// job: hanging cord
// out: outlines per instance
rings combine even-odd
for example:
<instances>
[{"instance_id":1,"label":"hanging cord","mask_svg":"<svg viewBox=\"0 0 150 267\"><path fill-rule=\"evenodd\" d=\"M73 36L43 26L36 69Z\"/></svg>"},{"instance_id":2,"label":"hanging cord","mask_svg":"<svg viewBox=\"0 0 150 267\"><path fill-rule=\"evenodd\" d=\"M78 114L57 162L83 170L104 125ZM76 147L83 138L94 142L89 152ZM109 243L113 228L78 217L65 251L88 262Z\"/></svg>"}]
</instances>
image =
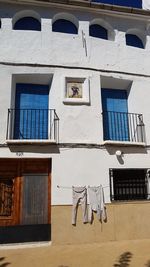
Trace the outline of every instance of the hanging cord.
<instances>
[{"instance_id":1,"label":"hanging cord","mask_svg":"<svg viewBox=\"0 0 150 267\"><path fill-rule=\"evenodd\" d=\"M85 34L82 29L82 36L83 48L85 48L85 53L87 58L87 47Z\"/></svg>"},{"instance_id":2,"label":"hanging cord","mask_svg":"<svg viewBox=\"0 0 150 267\"><path fill-rule=\"evenodd\" d=\"M72 189L72 187L67 186L63 186L57 185L57 188L62 189Z\"/></svg>"},{"instance_id":3,"label":"hanging cord","mask_svg":"<svg viewBox=\"0 0 150 267\"><path fill-rule=\"evenodd\" d=\"M57 188L62 189L72 189L72 186L65 186L57 185ZM104 189L109 187L109 185L105 186L101 187ZM82 187L83 187L83 186L82 185Z\"/></svg>"}]
</instances>

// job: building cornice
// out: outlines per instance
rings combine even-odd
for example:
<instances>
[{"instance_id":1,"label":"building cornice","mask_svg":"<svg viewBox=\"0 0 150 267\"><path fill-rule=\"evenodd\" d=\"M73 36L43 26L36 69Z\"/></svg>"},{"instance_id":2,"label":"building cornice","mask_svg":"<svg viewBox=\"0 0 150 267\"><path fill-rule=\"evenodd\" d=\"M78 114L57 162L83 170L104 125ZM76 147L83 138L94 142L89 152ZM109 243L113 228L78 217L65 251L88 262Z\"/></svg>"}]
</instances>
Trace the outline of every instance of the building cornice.
<instances>
[{"instance_id":1,"label":"building cornice","mask_svg":"<svg viewBox=\"0 0 150 267\"><path fill-rule=\"evenodd\" d=\"M96 12L111 12L124 15L129 15L136 16L136 15L144 17L149 17L150 15L150 11L136 8L132 8L123 6L119 6L115 5L92 2L92 0L0 0L0 3L4 3L21 4L35 5L42 6L47 6L64 7L73 8L87 9L87 11L92 11L94 10Z\"/></svg>"}]
</instances>

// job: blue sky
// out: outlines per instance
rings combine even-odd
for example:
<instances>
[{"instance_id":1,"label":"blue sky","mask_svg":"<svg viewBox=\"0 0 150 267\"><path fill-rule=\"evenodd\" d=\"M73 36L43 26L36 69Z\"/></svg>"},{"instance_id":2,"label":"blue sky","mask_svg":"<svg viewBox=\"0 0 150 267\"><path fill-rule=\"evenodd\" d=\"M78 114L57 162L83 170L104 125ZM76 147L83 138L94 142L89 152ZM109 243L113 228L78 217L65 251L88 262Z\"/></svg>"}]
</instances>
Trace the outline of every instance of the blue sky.
<instances>
[{"instance_id":1,"label":"blue sky","mask_svg":"<svg viewBox=\"0 0 150 267\"><path fill-rule=\"evenodd\" d=\"M107 3L110 4L125 6L137 8L142 8L142 0L93 0L93 2Z\"/></svg>"}]
</instances>

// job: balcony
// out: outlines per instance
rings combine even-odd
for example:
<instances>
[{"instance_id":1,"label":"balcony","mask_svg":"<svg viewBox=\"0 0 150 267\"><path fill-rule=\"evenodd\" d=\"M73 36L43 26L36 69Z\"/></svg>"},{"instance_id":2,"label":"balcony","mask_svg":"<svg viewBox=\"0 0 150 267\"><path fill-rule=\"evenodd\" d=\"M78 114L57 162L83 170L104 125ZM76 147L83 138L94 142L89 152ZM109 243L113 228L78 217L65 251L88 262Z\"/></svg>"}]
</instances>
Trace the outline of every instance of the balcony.
<instances>
[{"instance_id":1,"label":"balcony","mask_svg":"<svg viewBox=\"0 0 150 267\"><path fill-rule=\"evenodd\" d=\"M8 109L7 131L6 138L8 144L17 144L15 143L22 144L39 144L58 143L59 135L59 119L54 109Z\"/></svg>"},{"instance_id":2,"label":"balcony","mask_svg":"<svg viewBox=\"0 0 150 267\"><path fill-rule=\"evenodd\" d=\"M105 143L110 143L114 144L118 142L118 143L139 144L145 144L145 126L143 120L143 116L142 114L130 113L121 112L103 111L102 115L103 117L103 131Z\"/></svg>"}]
</instances>

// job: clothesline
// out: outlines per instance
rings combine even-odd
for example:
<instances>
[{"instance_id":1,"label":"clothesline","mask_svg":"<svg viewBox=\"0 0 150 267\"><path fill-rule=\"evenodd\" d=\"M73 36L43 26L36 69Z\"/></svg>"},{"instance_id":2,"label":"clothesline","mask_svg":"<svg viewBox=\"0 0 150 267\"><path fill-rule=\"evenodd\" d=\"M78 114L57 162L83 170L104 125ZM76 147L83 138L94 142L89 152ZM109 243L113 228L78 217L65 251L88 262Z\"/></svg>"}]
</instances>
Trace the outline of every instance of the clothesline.
<instances>
[{"instance_id":1,"label":"clothesline","mask_svg":"<svg viewBox=\"0 0 150 267\"><path fill-rule=\"evenodd\" d=\"M72 189L72 186L65 186L57 185L57 188L62 189ZM108 185L106 186L102 186L103 190L105 188L111 187Z\"/></svg>"},{"instance_id":2,"label":"clothesline","mask_svg":"<svg viewBox=\"0 0 150 267\"><path fill-rule=\"evenodd\" d=\"M72 225L76 225L76 221L77 215L78 206L80 203L82 207L82 211L83 223L87 223L88 222L92 223L93 219L93 212L97 212L97 216L99 221L102 223L103 221L107 223L107 216L105 203L104 196L104 192L103 188L105 188L110 186L104 186L104 187L100 184L99 186L89 186L91 185L85 186L67 186L57 185L57 188L62 189L72 189ZM89 201L89 205L88 203L88 199ZM88 211L89 208L89 213Z\"/></svg>"}]
</instances>

